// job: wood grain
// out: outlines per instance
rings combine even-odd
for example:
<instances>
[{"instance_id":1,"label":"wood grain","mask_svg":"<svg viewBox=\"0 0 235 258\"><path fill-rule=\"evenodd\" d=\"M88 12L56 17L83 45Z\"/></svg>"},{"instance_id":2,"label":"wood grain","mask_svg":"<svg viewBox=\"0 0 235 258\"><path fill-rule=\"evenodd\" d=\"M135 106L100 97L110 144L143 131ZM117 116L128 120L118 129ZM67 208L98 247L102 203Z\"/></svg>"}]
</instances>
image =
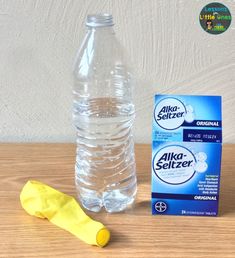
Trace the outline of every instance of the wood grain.
<instances>
[{"instance_id":1,"label":"wood grain","mask_svg":"<svg viewBox=\"0 0 235 258\"><path fill-rule=\"evenodd\" d=\"M40 219L30 216L20 207L19 194L22 187L28 179L36 179L48 184L68 194L75 196L74 181L74 168L75 146L71 144L0 144L0 249L0 257L90 257L162 257L188 257L224 257L235 257L235 184L234 167L235 145L225 145L223 151L223 158L220 205L220 217L151 216L150 208L150 165L151 153L149 145L136 145L138 180L138 196L135 206L131 209L120 214L94 213L89 213L93 218L102 222L111 230L111 241L108 246L103 249L87 245L67 232L51 224L46 220Z\"/></svg>"}]
</instances>

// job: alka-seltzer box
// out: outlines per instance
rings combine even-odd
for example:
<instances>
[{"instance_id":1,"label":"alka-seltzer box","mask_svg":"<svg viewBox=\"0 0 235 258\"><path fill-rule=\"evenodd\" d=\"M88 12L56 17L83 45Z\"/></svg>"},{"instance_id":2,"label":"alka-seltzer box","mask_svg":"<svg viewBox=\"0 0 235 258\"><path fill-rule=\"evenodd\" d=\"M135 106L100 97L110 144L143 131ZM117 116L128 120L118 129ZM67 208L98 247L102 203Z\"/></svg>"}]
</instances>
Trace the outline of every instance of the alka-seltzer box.
<instances>
[{"instance_id":1,"label":"alka-seltzer box","mask_svg":"<svg viewBox=\"0 0 235 258\"><path fill-rule=\"evenodd\" d=\"M218 208L220 177L221 162L222 140L221 97L217 96L187 96L181 95L177 96L171 95L156 95L153 119L152 146L152 214L190 215L205 216L216 216L218 213Z\"/></svg>"}]
</instances>

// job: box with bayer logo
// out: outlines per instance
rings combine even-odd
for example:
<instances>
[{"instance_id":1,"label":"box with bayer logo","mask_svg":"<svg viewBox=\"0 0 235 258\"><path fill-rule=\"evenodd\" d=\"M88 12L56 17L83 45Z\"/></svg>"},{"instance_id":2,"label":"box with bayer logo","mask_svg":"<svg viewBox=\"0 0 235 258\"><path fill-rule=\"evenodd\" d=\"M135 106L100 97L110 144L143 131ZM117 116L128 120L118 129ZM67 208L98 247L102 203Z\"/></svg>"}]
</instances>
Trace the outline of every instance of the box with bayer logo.
<instances>
[{"instance_id":1,"label":"box with bayer logo","mask_svg":"<svg viewBox=\"0 0 235 258\"><path fill-rule=\"evenodd\" d=\"M221 96L197 96L175 95L156 95L153 118L152 141L152 214L159 214L209 216L216 216L218 213L218 207L220 178L222 143L222 133Z\"/></svg>"}]
</instances>

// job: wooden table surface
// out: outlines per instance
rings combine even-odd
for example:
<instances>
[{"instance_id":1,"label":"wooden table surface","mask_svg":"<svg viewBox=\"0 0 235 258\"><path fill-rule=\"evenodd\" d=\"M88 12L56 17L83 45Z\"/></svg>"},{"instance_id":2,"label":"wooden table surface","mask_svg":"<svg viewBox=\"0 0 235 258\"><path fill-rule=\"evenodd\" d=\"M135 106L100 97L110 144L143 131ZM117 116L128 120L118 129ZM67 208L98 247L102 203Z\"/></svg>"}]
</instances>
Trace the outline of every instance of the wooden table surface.
<instances>
[{"instance_id":1,"label":"wooden table surface","mask_svg":"<svg viewBox=\"0 0 235 258\"><path fill-rule=\"evenodd\" d=\"M137 257L188 257L223 257L235 257L235 145L224 145L223 150L222 175L220 205L220 217L194 217L172 216L152 216L150 208L150 167L151 151L149 145L136 145L137 168L138 174L138 194L135 206L131 209L120 214L94 213L88 213L91 217L104 223L111 230L111 242L104 248L87 245L69 233L57 227L45 220L29 216L21 207L19 200L20 190L28 179L37 179L75 197L74 180L74 168L75 146L71 144L0 144L0 257L78 257L128 257L132 258Z\"/></svg>"}]
</instances>

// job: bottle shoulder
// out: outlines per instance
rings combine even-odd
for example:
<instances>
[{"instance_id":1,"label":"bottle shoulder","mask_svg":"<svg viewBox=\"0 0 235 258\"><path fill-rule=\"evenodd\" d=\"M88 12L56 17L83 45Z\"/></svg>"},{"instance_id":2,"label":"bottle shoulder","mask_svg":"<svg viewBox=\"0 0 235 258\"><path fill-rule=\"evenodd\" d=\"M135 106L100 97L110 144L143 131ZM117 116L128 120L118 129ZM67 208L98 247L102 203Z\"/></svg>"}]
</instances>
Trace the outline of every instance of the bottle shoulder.
<instances>
[{"instance_id":1,"label":"bottle shoulder","mask_svg":"<svg viewBox=\"0 0 235 258\"><path fill-rule=\"evenodd\" d=\"M100 77L109 76L110 74L114 74L118 71L122 70L122 73L127 75L132 72L126 60L125 55L123 48L116 38L112 35L99 35L91 34L86 36L81 47L78 52L75 59L73 71L75 77L83 79L89 77Z\"/></svg>"}]
</instances>

